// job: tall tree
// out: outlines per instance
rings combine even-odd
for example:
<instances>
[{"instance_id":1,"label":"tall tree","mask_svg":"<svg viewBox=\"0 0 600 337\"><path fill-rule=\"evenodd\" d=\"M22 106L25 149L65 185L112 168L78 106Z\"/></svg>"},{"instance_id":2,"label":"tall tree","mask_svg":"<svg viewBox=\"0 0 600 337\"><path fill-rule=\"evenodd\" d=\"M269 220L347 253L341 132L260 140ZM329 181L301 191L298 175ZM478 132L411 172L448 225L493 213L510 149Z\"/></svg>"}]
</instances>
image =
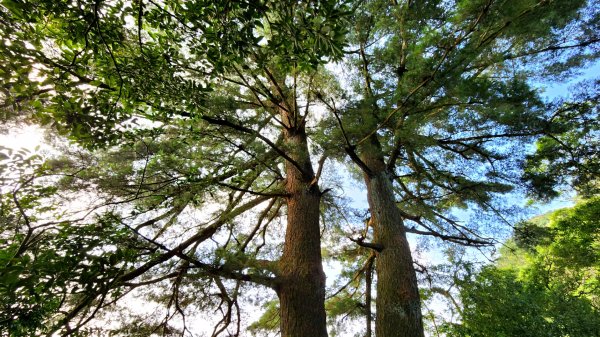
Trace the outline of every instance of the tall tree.
<instances>
[{"instance_id":1,"label":"tall tree","mask_svg":"<svg viewBox=\"0 0 600 337\"><path fill-rule=\"evenodd\" d=\"M353 35L354 55L349 62L356 79L349 105L340 112L330 103L332 114L338 114L345 141L345 150L364 174L373 226L373 242L368 244L377 251L376 335L381 336L423 336L418 286L406 232L430 235L467 245L483 245L492 241L484 236L485 228L472 224L462 225L451 216L453 208L466 208L477 212L501 215L496 196L517 187L522 158L515 150L535 137L544 135L556 152L560 148L578 157L556 166L579 168L578 161L586 161L587 170L579 170L584 178L599 173L589 156L598 145L596 140L586 147L581 139L595 135L586 121L596 115L597 91L574 98L575 103L546 105L531 84L533 77L539 81L567 75L574 69L597 57L598 34L589 28L598 22L598 11L593 2L579 1L428 1L365 1L355 14ZM541 161L538 156L531 156L530 167ZM559 138L571 138L571 142L563 142Z\"/></svg>"},{"instance_id":2,"label":"tall tree","mask_svg":"<svg viewBox=\"0 0 600 337\"><path fill-rule=\"evenodd\" d=\"M306 126L313 98L309 95L319 65L341 55L345 30L343 26L344 4L288 1L262 3L258 2L169 1L105 2L5 1L2 13L4 42L2 74L4 78L5 106L29 103L36 109L35 118L44 124L52 122L55 128L91 149L120 145L116 151L98 162L103 169L88 170L84 162L57 165L77 187L97 187L111 198L99 207L117 203L122 207L110 218L150 246L134 264L122 266L104 285L78 295L54 328L62 327L67 334L80 329L97 312L88 308L105 306L108 294L127 288L173 280L173 294L169 303L183 316L178 293L198 276L190 270L202 270L224 300L226 312L213 333L218 334L229 328L240 284L226 285L221 279L250 282L273 288L279 297L282 336L327 335L324 305L326 279L322 269L319 218L322 194L318 184L323 162L315 173L308 145ZM284 203L287 221L282 253L274 262L257 258L263 245L256 242ZM226 206L198 229L184 227L181 214L186 208L199 209L210 195L215 203L223 200ZM45 231L60 236L52 222L30 224L29 209L22 209L20 219L26 222L29 235L12 237L23 247L36 250ZM257 213L255 226L232 230L224 240L222 230L239 216L268 201L267 208ZM221 246L206 263L201 254L210 238ZM147 281L135 281L158 268L164 275ZM12 193L15 204L25 197L19 186ZM174 229L191 233L176 241L171 238ZM9 262L15 265L22 249ZM118 155L130 162L114 162ZM255 253L245 253L254 242ZM128 217L122 209L133 209ZM16 315L22 321L28 317Z\"/></svg>"}]
</instances>

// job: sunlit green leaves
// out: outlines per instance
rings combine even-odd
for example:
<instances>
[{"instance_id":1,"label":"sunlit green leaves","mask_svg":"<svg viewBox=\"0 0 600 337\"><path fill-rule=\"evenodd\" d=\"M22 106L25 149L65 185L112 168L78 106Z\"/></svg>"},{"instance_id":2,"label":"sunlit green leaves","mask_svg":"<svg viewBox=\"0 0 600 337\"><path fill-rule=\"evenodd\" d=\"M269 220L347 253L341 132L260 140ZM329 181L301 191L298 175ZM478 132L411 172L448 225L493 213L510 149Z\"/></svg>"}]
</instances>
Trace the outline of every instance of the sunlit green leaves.
<instances>
[{"instance_id":1,"label":"sunlit green leaves","mask_svg":"<svg viewBox=\"0 0 600 337\"><path fill-rule=\"evenodd\" d=\"M514 241L507 242L497 266L487 266L473 278L461 281L462 322L447 326L450 336L596 336L600 328L598 305L600 297L598 271L600 267L600 242L599 201L597 197L579 202L575 207L562 209L517 227Z\"/></svg>"},{"instance_id":2,"label":"sunlit green leaves","mask_svg":"<svg viewBox=\"0 0 600 337\"><path fill-rule=\"evenodd\" d=\"M259 69L269 63L283 68L312 69L329 60L342 58L345 43L347 7L334 1L316 3L288 1L266 2L194 1L134 2L130 1L75 3L63 1L36 1L7 1L1 11L5 18L2 30L4 37L0 53L7 64L0 66L1 74L6 81L8 91L3 98L3 105L25 105L35 96L36 118L45 124L53 123L62 133L89 147L113 145L121 138L129 120L134 117L163 122L175 117L198 114L210 105L205 99L218 77L254 61Z\"/></svg>"},{"instance_id":3,"label":"sunlit green leaves","mask_svg":"<svg viewBox=\"0 0 600 337\"><path fill-rule=\"evenodd\" d=\"M480 272L474 280L462 283L461 297L463 308L462 323L448 326L445 329L449 336L529 336L533 337L546 336L550 337L575 336L596 336L600 325L597 310L584 298L563 293L561 288L548 290L544 285L530 280L519 280L513 270L503 270L490 267Z\"/></svg>"}]
</instances>

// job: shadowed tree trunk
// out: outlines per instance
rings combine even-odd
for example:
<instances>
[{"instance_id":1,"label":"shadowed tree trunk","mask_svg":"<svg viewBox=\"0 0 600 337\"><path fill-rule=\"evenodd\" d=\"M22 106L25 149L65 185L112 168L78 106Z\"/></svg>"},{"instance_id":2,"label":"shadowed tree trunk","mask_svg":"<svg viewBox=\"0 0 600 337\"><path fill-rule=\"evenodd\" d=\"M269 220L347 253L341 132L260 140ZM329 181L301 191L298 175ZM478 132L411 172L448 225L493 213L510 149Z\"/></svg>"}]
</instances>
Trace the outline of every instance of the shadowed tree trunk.
<instances>
[{"instance_id":1,"label":"shadowed tree trunk","mask_svg":"<svg viewBox=\"0 0 600 337\"><path fill-rule=\"evenodd\" d=\"M279 269L280 273L278 291L280 303L281 335L287 337L299 337L308 336L323 337L327 336L326 319L324 304L325 296L325 275L323 271L321 254L319 217L321 192L319 190L312 167L309 154L304 123L289 128L284 131L284 142L291 158L296 163L286 162L286 191L288 195L287 204L287 225L284 248ZM284 113L283 120L290 122Z\"/></svg>"},{"instance_id":2,"label":"shadowed tree trunk","mask_svg":"<svg viewBox=\"0 0 600 337\"><path fill-rule=\"evenodd\" d=\"M368 201L373 222L374 232L374 243L381 246L381 251L377 253L376 272L377 276L376 319L376 337L424 337L418 285L409 245L403 225L402 216L396 205L391 178L385 166L379 143L373 139L370 144L361 149L361 159L369 171L364 173L368 196Z\"/></svg>"}]
</instances>

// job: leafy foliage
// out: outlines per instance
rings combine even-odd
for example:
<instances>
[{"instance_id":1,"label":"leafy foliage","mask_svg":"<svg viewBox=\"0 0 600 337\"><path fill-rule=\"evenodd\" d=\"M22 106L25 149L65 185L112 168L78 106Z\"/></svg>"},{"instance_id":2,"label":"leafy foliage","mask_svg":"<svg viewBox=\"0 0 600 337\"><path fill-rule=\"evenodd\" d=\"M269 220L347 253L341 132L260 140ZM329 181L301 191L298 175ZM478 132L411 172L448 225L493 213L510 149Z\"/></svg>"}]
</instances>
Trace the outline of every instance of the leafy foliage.
<instances>
[{"instance_id":1,"label":"leafy foliage","mask_svg":"<svg viewBox=\"0 0 600 337\"><path fill-rule=\"evenodd\" d=\"M596 336L600 328L599 301L598 255L600 251L598 231L600 224L598 220L599 202L598 198L580 202L574 207L553 212L542 225L545 230L520 230L516 232L516 243L512 242L508 246L511 250L505 249L498 265L486 267L473 278L468 278L461 283L460 297L462 302L462 323L449 326L449 336ZM529 224L528 227L537 227L541 225ZM537 236L533 241L530 236ZM529 238L523 241L525 235Z\"/></svg>"},{"instance_id":2,"label":"leafy foliage","mask_svg":"<svg viewBox=\"0 0 600 337\"><path fill-rule=\"evenodd\" d=\"M259 69L270 63L311 69L328 60L341 57L346 29L343 24L346 13L344 5L331 1L318 3L289 1L265 2L257 1L164 1L160 2L102 1L80 2L58 1L11 1L4 1L1 10L3 43L0 52L10 62L3 64L0 73L3 79L3 105L22 109L28 102L36 108L36 118L43 124L51 124L64 134L91 147L114 144L124 136L135 131L138 117L163 123L182 115L199 114L212 104L206 101L216 79L224 72L246 67L251 59Z\"/></svg>"},{"instance_id":3,"label":"leafy foliage","mask_svg":"<svg viewBox=\"0 0 600 337\"><path fill-rule=\"evenodd\" d=\"M567 185L573 186L580 195L589 197L598 194L598 177L600 173L600 164L596 155L600 150L598 136L598 98L600 83L596 82L584 83L578 89L578 94L573 102L558 102L554 104L556 108L551 120L554 122L554 127L560 130L557 134L548 134L537 140L535 153L527 156L525 163L525 173L524 178L530 185L535 196L542 198L554 197L558 194L557 188Z\"/></svg>"},{"instance_id":4,"label":"leafy foliage","mask_svg":"<svg viewBox=\"0 0 600 337\"><path fill-rule=\"evenodd\" d=\"M68 319L65 311L79 302L87 305L74 309L75 314L82 310L88 314L103 302L119 298L122 292L118 279L134 261L139 261L139 255L143 250L143 246L121 222L117 215L110 213L99 214L85 221L75 220L55 203L58 187L50 180L42 178L46 169L41 163L38 155L22 156L28 152L22 150L1 163L5 177L3 189L0 206L0 219L2 226L0 237L0 297L2 305L0 320L0 331L8 332L12 336L28 336L54 332ZM10 170L14 164L20 170ZM9 179L11 175L21 180ZM94 300L100 294L102 299Z\"/></svg>"},{"instance_id":5,"label":"leafy foliage","mask_svg":"<svg viewBox=\"0 0 600 337\"><path fill-rule=\"evenodd\" d=\"M491 267L481 271L473 281L462 284L461 297L463 308L462 323L451 327L448 332L449 336L582 336L596 336L600 325L598 318L598 310L592 306L588 299L572 295L559 288L547 289L544 285L528 280L519 280L514 271L498 269Z\"/></svg>"}]
</instances>

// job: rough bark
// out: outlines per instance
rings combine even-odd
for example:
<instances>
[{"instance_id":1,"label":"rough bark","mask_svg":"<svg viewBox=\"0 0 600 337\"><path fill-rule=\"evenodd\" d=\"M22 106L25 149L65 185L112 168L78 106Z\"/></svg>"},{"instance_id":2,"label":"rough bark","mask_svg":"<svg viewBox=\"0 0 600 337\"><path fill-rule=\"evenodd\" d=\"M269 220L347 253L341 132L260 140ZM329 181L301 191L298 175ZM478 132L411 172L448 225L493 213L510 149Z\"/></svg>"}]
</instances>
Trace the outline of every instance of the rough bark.
<instances>
[{"instance_id":1,"label":"rough bark","mask_svg":"<svg viewBox=\"0 0 600 337\"><path fill-rule=\"evenodd\" d=\"M285 337L299 337L308 336L327 337L326 318L324 305L325 295L325 275L323 271L320 242L319 210L321 194L317 185L314 180L315 176L311 165L304 126L300 125L285 131L285 145L296 165L286 162L286 191L288 195L287 206L287 226L283 254L280 261L278 294L280 302L281 335Z\"/></svg>"},{"instance_id":2,"label":"rough bark","mask_svg":"<svg viewBox=\"0 0 600 337\"><path fill-rule=\"evenodd\" d=\"M367 148L363 148L360 157L369 170L365 175L369 203L374 229L374 243L382 245L383 249L377 253L376 273L377 277L377 285L375 333L377 337L424 337L420 300L416 275L414 268L410 249L404 228L401 214L396 205L391 176L387 171L377 142L373 141Z\"/></svg>"},{"instance_id":3,"label":"rough bark","mask_svg":"<svg viewBox=\"0 0 600 337\"><path fill-rule=\"evenodd\" d=\"M371 294L372 283L374 256L373 256L368 259L366 268L365 273L365 305L366 327L366 332L365 337L372 337L372 312L371 308L372 300L372 292Z\"/></svg>"}]
</instances>

